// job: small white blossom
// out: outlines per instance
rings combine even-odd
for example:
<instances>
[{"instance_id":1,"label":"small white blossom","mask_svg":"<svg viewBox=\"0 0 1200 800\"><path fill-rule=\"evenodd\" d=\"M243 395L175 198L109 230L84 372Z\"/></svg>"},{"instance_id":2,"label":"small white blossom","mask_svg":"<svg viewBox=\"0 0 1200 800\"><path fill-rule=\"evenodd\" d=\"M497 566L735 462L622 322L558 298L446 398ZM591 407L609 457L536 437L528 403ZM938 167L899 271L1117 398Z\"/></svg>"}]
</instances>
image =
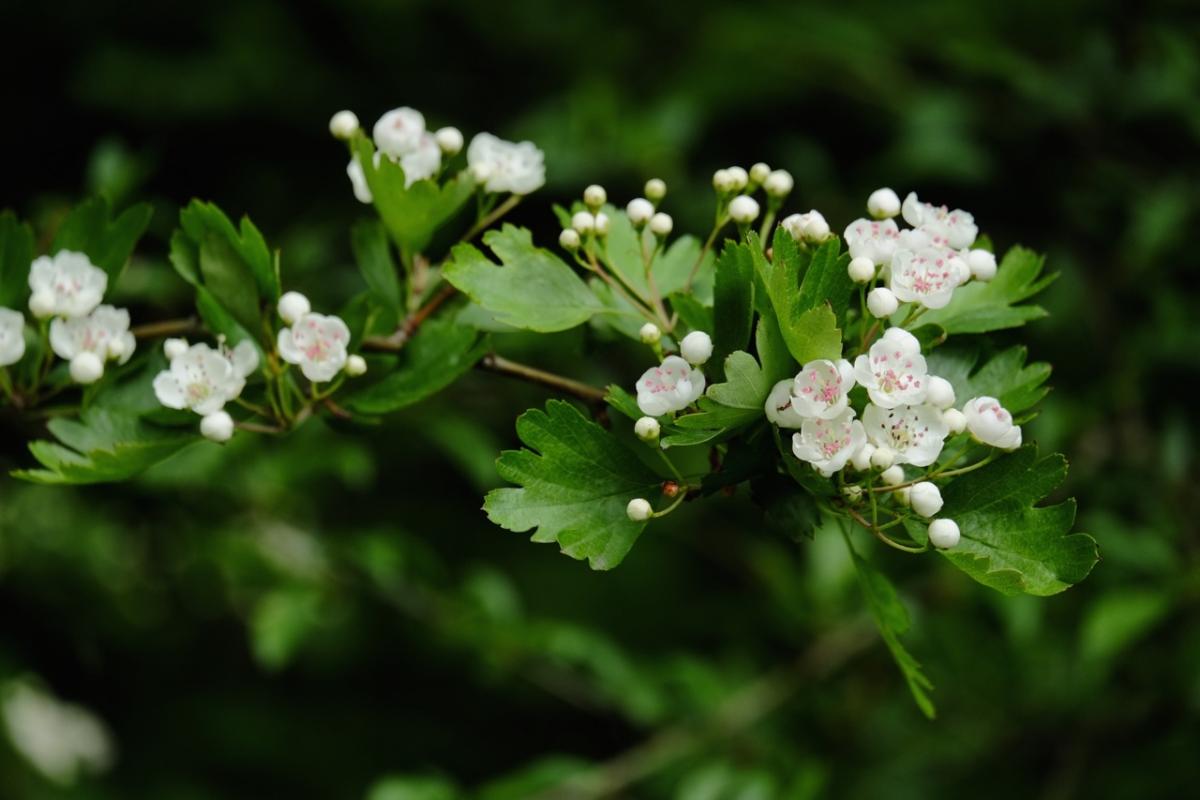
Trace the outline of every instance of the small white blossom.
<instances>
[{"instance_id":1,"label":"small white blossom","mask_svg":"<svg viewBox=\"0 0 1200 800\"><path fill-rule=\"evenodd\" d=\"M649 224L649 228L652 234L660 238L664 238L670 234L673 228L673 220L671 216L663 212L657 212L651 218Z\"/></svg>"},{"instance_id":2,"label":"small white blossom","mask_svg":"<svg viewBox=\"0 0 1200 800\"><path fill-rule=\"evenodd\" d=\"M32 262L29 277L31 293L30 308L35 317L61 316L69 318L87 315L100 304L107 286L107 274L91 262L87 255L73 251L63 250L52 256L40 256Z\"/></svg>"},{"instance_id":3,"label":"small white blossom","mask_svg":"<svg viewBox=\"0 0 1200 800\"><path fill-rule=\"evenodd\" d=\"M927 393L927 367L925 359L920 352L920 345L915 336L901 328L893 327L887 329L882 337L874 343L866 354L859 355L855 362L855 376L858 383L867 389L872 402L884 408L891 408L900 405L913 405L923 402Z\"/></svg>"},{"instance_id":4,"label":"small white blossom","mask_svg":"<svg viewBox=\"0 0 1200 800\"><path fill-rule=\"evenodd\" d=\"M580 234L586 234L592 232L595 227L595 216L587 211L579 211L574 214L571 219L571 227Z\"/></svg>"},{"instance_id":5,"label":"small white blossom","mask_svg":"<svg viewBox=\"0 0 1200 800\"><path fill-rule=\"evenodd\" d=\"M960 411L953 408L948 408L943 413L943 420L947 427L949 435L956 435L963 432L966 428L966 416Z\"/></svg>"},{"instance_id":6,"label":"small white blossom","mask_svg":"<svg viewBox=\"0 0 1200 800\"><path fill-rule=\"evenodd\" d=\"M636 522L646 521L653 515L653 509L649 502L643 498L633 498L627 505L626 512L629 519Z\"/></svg>"},{"instance_id":7,"label":"small white blossom","mask_svg":"<svg viewBox=\"0 0 1200 800\"><path fill-rule=\"evenodd\" d=\"M435 140L442 153L447 156L453 156L459 153L462 149L464 145L464 138L462 132L457 128L448 126L438 129L434 134Z\"/></svg>"},{"instance_id":8,"label":"small white blossom","mask_svg":"<svg viewBox=\"0 0 1200 800\"><path fill-rule=\"evenodd\" d=\"M342 140L349 140L359 129L360 125L358 117L353 111L347 110L342 110L335 113L331 118L329 124L330 133L337 139Z\"/></svg>"},{"instance_id":9,"label":"small white blossom","mask_svg":"<svg viewBox=\"0 0 1200 800\"><path fill-rule=\"evenodd\" d=\"M657 325L651 322L648 322L643 324L639 330L639 337L642 342L646 344L653 344L659 341L661 337L661 332Z\"/></svg>"},{"instance_id":10,"label":"small white blossom","mask_svg":"<svg viewBox=\"0 0 1200 800\"><path fill-rule=\"evenodd\" d=\"M848 405L848 394L855 384L854 367L845 359L834 360L818 359L805 363L793 381L793 405L799 414L805 417L829 419L839 416Z\"/></svg>"},{"instance_id":11,"label":"small white blossom","mask_svg":"<svg viewBox=\"0 0 1200 800\"><path fill-rule=\"evenodd\" d=\"M725 194L733 191L735 187L735 181L733 176L728 169L719 169L714 172L712 181L713 187L718 193Z\"/></svg>"},{"instance_id":12,"label":"small white blossom","mask_svg":"<svg viewBox=\"0 0 1200 800\"><path fill-rule=\"evenodd\" d=\"M350 337L349 329L339 317L310 313L301 318L289 328L280 329L277 340L277 348L280 356L285 361L299 366L304 376L312 382L324 382L332 380L343 368L348 357L347 348Z\"/></svg>"},{"instance_id":13,"label":"small white blossom","mask_svg":"<svg viewBox=\"0 0 1200 800\"><path fill-rule=\"evenodd\" d=\"M886 471L891 471L893 467L896 457L895 451L888 446L884 445L876 446L870 458L871 466ZM896 474L893 470L891 474ZM901 476L903 471L900 471Z\"/></svg>"},{"instance_id":14,"label":"small white blossom","mask_svg":"<svg viewBox=\"0 0 1200 800\"><path fill-rule=\"evenodd\" d=\"M581 238L578 231L573 228L565 228L560 232L559 239L559 245L568 251L576 251L581 245Z\"/></svg>"},{"instance_id":15,"label":"small white blossom","mask_svg":"<svg viewBox=\"0 0 1200 800\"><path fill-rule=\"evenodd\" d=\"M246 377L258 367L258 352L250 340L243 340L233 350L215 349L204 343L192 344L184 353L173 358L167 369L158 374L153 383L155 394L161 404L169 408L190 410L202 416L206 416L222 409L224 405L240 396Z\"/></svg>"},{"instance_id":16,"label":"small white blossom","mask_svg":"<svg viewBox=\"0 0 1200 800\"><path fill-rule=\"evenodd\" d=\"M894 220L888 219L880 221L861 218L849 224L843 233L851 258L868 258L877 265L883 265L890 262L898 247L900 231Z\"/></svg>"},{"instance_id":17,"label":"small white blossom","mask_svg":"<svg viewBox=\"0 0 1200 800\"><path fill-rule=\"evenodd\" d=\"M368 184L363 168L357 156L353 156L349 162L346 169L347 175L350 180L355 198L361 203L370 205L373 201L373 195Z\"/></svg>"},{"instance_id":18,"label":"small white blossom","mask_svg":"<svg viewBox=\"0 0 1200 800\"><path fill-rule=\"evenodd\" d=\"M610 220L607 214L600 212L595 214L594 223L594 228L597 235L602 236L606 235L610 228Z\"/></svg>"},{"instance_id":19,"label":"small white blossom","mask_svg":"<svg viewBox=\"0 0 1200 800\"><path fill-rule=\"evenodd\" d=\"M731 219L738 224L748 224L758 217L760 210L758 202L748 195L739 195L730 200L729 211Z\"/></svg>"},{"instance_id":20,"label":"small white blossom","mask_svg":"<svg viewBox=\"0 0 1200 800\"><path fill-rule=\"evenodd\" d=\"M855 418L855 409L847 408L838 416L831 419L805 419L800 432L793 435L793 453L798 459L808 462L824 476L828 476L842 469L853 454L857 452L867 440L862 423Z\"/></svg>"},{"instance_id":21,"label":"small white blossom","mask_svg":"<svg viewBox=\"0 0 1200 800\"><path fill-rule=\"evenodd\" d=\"M52 321L49 333L51 348L60 358L72 362L72 375L80 384L93 382L103 375L103 362L112 359L124 364L131 357L136 346L136 340L129 330L130 320L128 311L108 305L100 305L87 316L67 319L57 318ZM98 360L82 359L76 367L75 360L85 352L93 355ZM95 363L99 363L99 374L95 374Z\"/></svg>"},{"instance_id":22,"label":"small white blossom","mask_svg":"<svg viewBox=\"0 0 1200 800\"><path fill-rule=\"evenodd\" d=\"M749 181L755 184L763 184L771 173L771 169L769 165L763 162L757 162L751 166L748 173Z\"/></svg>"},{"instance_id":23,"label":"small white blossom","mask_svg":"<svg viewBox=\"0 0 1200 800\"><path fill-rule=\"evenodd\" d=\"M899 301L916 302L927 308L933 309L942 308L950 302L954 289L963 281L965 263L950 251L929 248L918 251L898 250L891 262L890 287Z\"/></svg>"},{"instance_id":24,"label":"small white blossom","mask_svg":"<svg viewBox=\"0 0 1200 800\"><path fill-rule=\"evenodd\" d=\"M407 107L401 107L387 112L380 117L373 129L373 139L378 150L393 160L399 160L417 149L426 133L425 117L417 110Z\"/></svg>"},{"instance_id":25,"label":"small white blossom","mask_svg":"<svg viewBox=\"0 0 1200 800\"><path fill-rule=\"evenodd\" d=\"M737 166L725 168L732 182L732 191L740 191L746 187L749 183L749 174L744 168Z\"/></svg>"},{"instance_id":26,"label":"small white blossom","mask_svg":"<svg viewBox=\"0 0 1200 800\"><path fill-rule=\"evenodd\" d=\"M997 264L995 256L992 252L981 249L972 249L967 253L966 260L971 276L977 280L984 282L992 280L997 272Z\"/></svg>"},{"instance_id":27,"label":"small white blossom","mask_svg":"<svg viewBox=\"0 0 1200 800\"><path fill-rule=\"evenodd\" d=\"M893 218L901 212L901 202L896 192L889 188L884 187L872 192L867 201L867 208L870 215L877 219L884 219Z\"/></svg>"},{"instance_id":28,"label":"small white blossom","mask_svg":"<svg viewBox=\"0 0 1200 800\"><path fill-rule=\"evenodd\" d=\"M700 371L691 367L684 359L677 356L667 356L660 366L648 369L637 382L636 387L639 410L644 414L655 417L686 408L703 394L705 387L705 377Z\"/></svg>"},{"instance_id":29,"label":"small white blossom","mask_svg":"<svg viewBox=\"0 0 1200 800\"><path fill-rule=\"evenodd\" d=\"M931 522L928 528L928 537L931 544L935 547L941 549L951 549L959 543L961 538L961 533L958 525L952 519L936 519Z\"/></svg>"},{"instance_id":30,"label":"small white blossom","mask_svg":"<svg viewBox=\"0 0 1200 800\"><path fill-rule=\"evenodd\" d=\"M201 420L199 428L202 435L209 440L222 444L232 438L235 426L232 417L223 409L204 416Z\"/></svg>"},{"instance_id":31,"label":"small white blossom","mask_svg":"<svg viewBox=\"0 0 1200 800\"><path fill-rule=\"evenodd\" d=\"M111 765L115 757L115 748L111 734L103 721L86 708L64 702L24 681L14 681L3 688L2 715L8 738L16 751L48 779L62 786L73 785L82 774L104 773Z\"/></svg>"},{"instance_id":32,"label":"small white blossom","mask_svg":"<svg viewBox=\"0 0 1200 800\"><path fill-rule=\"evenodd\" d=\"M828 238L830 231L828 223L822 214L814 209L802 214L793 214L787 217L779 224L797 241L820 242Z\"/></svg>"},{"instance_id":33,"label":"small white blossom","mask_svg":"<svg viewBox=\"0 0 1200 800\"><path fill-rule=\"evenodd\" d=\"M163 352L168 361L171 361L187 352L189 346L187 341L182 338L169 338L164 340L163 345Z\"/></svg>"},{"instance_id":34,"label":"small white blossom","mask_svg":"<svg viewBox=\"0 0 1200 800\"><path fill-rule=\"evenodd\" d=\"M654 214L654 206L647 198L635 198L629 202L626 208L627 215L632 225L636 228L640 228L646 224Z\"/></svg>"},{"instance_id":35,"label":"small white blossom","mask_svg":"<svg viewBox=\"0 0 1200 800\"><path fill-rule=\"evenodd\" d=\"M636 421L634 427L635 435L640 439L644 441L651 442L658 439L661 431L660 423L654 417L648 416L643 416Z\"/></svg>"},{"instance_id":36,"label":"small white blossom","mask_svg":"<svg viewBox=\"0 0 1200 800\"><path fill-rule=\"evenodd\" d=\"M869 403L864 413L863 422L868 438L879 448L888 447L895 453L895 463L921 467L930 466L942 451L947 430L940 411L930 405L900 406L890 409Z\"/></svg>"},{"instance_id":37,"label":"small white blossom","mask_svg":"<svg viewBox=\"0 0 1200 800\"><path fill-rule=\"evenodd\" d=\"M414 182L432 178L440 169L442 151L433 135L425 133L420 138L416 147L411 151L400 158L399 163L405 175L405 187L410 187Z\"/></svg>"},{"instance_id":38,"label":"small white blossom","mask_svg":"<svg viewBox=\"0 0 1200 800\"><path fill-rule=\"evenodd\" d=\"M763 182L764 191L771 197L780 198L784 197L790 193L794 187L794 180L791 174L784 170L773 170Z\"/></svg>"},{"instance_id":39,"label":"small white blossom","mask_svg":"<svg viewBox=\"0 0 1200 800\"><path fill-rule=\"evenodd\" d=\"M711 357L713 350L713 343L710 335L702 331L693 331L685 336L680 343L681 354L688 363L694 366L699 366L705 363Z\"/></svg>"},{"instance_id":40,"label":"small white blossom","mask_svg":"<svg viewBox=\"0 0 1200 800\"><path fill-rule=\"evenodd\" d=\"M102 377L104 372L104 361L97 355L89 350L77 354L69 363L69 373L72 380L77 383L84 385L94 383Z\"/></svg>"},{"instance_id":41,"label":"small white blossom","mask_svg":"<svg viewBox=\"0 0 1200 800\"><path fill-rule=\"evenodd\" d=\"M647 181L644 187L644 191L645 197L655 203L659 202L665 197L667 190L667 186L663 180L656 178L652 178Z\"/></svg>"},{"instance_id":42,"label":"small white blossom","mask_svg":"<svg viewBox=\"0 0 1200 800\"><path fill-rule=\"evenodd\" d=\"M930 375L927 379L927 393L926 402L942 410L950 408L955 402L955 392L952 384L944 378Z\"/></svg>"},{"instance_id":43,"label":"small white blossom","mask_svg":"<svg viewBox=\"0 0 1200 800\"><path fill-rule=\"evenodd\" d=\"M0 308L0 368L16 363L23 357L26 347L24 335L24 317L20 312L6 308Z\"/></svg>"},{"instance_id":44,"label":"small white blossom","mask_svg":"<svg viewBox=\"0 0 1200 800\"><path fill-rule=\"evenodd\" d=\"M1020 427L1014 424L1011 414L993 397L984 396L968 400L962 409L967 428L975 439L984 444L1011 451L1022 444L1022 432Z\"/></svg>"},{"instance_id":45,"label":"small white blossom","mask_svg":"<svg viewBox=\"0 0 1200 800\"><path fill-rule=\"evenodd\" d=\"M368 369L367 361L359 354L352 354L347 359L345 367L345 372L351 377L358 377L366 373Z\"/></svg>"},{"instance_id":46,"label":"small white blossom","mask_svg":"<svg viewBox=\"0 0 1200 800\"><path fill-rule=\"evenodd\" d=\"M526 141L518 143L506 141L487 133L480 133L474 137L467 151L468 166L476 181L484 186L487 191L499 193L508 192L520 195L530 194L545 183L544 153L531 142Z\"/></svg>"},{"instance_id":47,"label":"small white blossom","mask_svg":"<svg viewBox=\"0 0 1200 800\"><path fill-rule=\"evenodd\" d=\"M867 442L857 451L851 457L850 462L853 467L860 472L870 469L871 465L871 459L875 450L875 446Z\"/></svg>"},{"instance_id":48,"label":"small white blossom","mask_svg":"<svg viewBox=\"0 0 1200 800\"><path fill-rule=\"evenodd\" d=\"M281 296L277 304L277 311L281 319L288 324L292 324L311 311L311 304L307 297L298 291L288 291Z\"/></svg>"},{"instance_id":49,"label":"small white blossom","mask_svg":"<svg viewBox=\"0 0 1200 800\"><path fill-rule=\"evenodd\" d=\"M893 292L885 287L876 287L869 292L867 298L868 311L876 318L888 318L898 309L899 302Z\"/></svg>"},{"instance_id":50,"label":"small white blossom","mask_svg":"<svg viewBox=\"0 0 1200 800\"><path fill-rule=\"evenodd\" d=\"M585 188L583 195L583 199L586 206L594 211L599 210L607 200L607 193L603 186L596 184L592 184Z\"/></svg>"},{"instance_id":51,"label":"small white blossom","mask_svg":"<svg viewBox=\"0 0 1200 800\"><path fill-rule=\"evenodd\" d=\"M935 516L942 508L944 503L941 493L936 485L927 481L922 481L912 485L909 490L909 503L914 511L921 516L928 518Z\"/></svg>"},{"instance_id":52,"label":"small white blossom","mask_svg":"<svg viewBox=\"0 0 1200 800\"><path fill-rule=\"evenodd\" d=\"M905 476L903 468L899 465L893 465L883 470L880 474L880 478L883 483L888 486L895 486L904 482Z\"/></svg>"},{"instance_id":53,"label":"small white blossom","mask_svg":"<svg viewBox=\"0 0 1200 800\"><path fill-rule=\"evenodd\" d=\"M876 264L869 258L861 256L851 259L847 268L848 274L851 280L856 283L867 283L873 280L876 275Z\"/></svg>"},{"instance_id":54,"label":"small white blossom","mask_svg":"<svg viewBox=\"0 0 1200 800\"><path fill-rule=\"evenodd\" d=\"M915 228L920 228L933 234L943 236L950 248L959 249L970 247L977 237L978 229L971 214L959 209L950 210L945 206L934 206L929 203L921 203L914 192L908 195L902 204L902 212L905 220Z\"/></svg>"},{"instance_id":55,"label":"small white blossom","mask_svg":"<svg viewBox=\"0 0 1200 800\"><path fill-rule=\"evenodd\" d=\"M769 421L781 428L800 429L806 419L794 408L792 392L794 385L794 379L783 379L775 384L764 405L765 414Z\"/></svg>"}]
</instances>

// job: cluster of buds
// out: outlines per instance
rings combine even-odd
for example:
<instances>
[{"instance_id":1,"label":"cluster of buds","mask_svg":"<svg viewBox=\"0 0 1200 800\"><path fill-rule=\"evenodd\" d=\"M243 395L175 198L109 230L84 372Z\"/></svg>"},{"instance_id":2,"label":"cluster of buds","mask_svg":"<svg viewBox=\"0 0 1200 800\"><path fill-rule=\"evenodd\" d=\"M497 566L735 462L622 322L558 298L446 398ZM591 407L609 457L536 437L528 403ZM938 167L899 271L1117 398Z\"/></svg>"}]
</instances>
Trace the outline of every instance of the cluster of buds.
<instances>
[{"instance_id":1,"label":"cluster of buds","mask_svg":"<svg viewBox=\"0 0 1200 800\"><path fill-rule=\"evenodd\" d=\"M714 173L712 183L718 197L718 216L726 215L740 228L746 229L761 215L761 205L754 196L761 188L767 200L768 215L773 216L794 187L794 180L791 174L781 169L772 170L769 165L759 161L748 170L735 166L719 169Z\"/></svg>"}]
</instances>

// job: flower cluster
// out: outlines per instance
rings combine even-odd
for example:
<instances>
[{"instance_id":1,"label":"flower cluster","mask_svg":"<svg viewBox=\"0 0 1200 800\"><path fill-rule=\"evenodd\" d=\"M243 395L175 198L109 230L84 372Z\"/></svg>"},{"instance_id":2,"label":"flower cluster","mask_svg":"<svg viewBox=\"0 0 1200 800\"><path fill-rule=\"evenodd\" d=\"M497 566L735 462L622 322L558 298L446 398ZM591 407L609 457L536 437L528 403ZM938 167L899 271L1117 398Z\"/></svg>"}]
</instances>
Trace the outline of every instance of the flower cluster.
<instances>
[{"instance_id":1,"label":"flower cluster","mask_svg":"<svg viewBox=\"0 0 1200 800\"><path fill-rule=\"evenodd\" d=\"M215 349L204 343L190 344L184 339L167 339L164 343L164 352L169 362L168 368L157 375L153 383L155 394L161 404L169 408L190 410L201 416L200 430L205 437L222 443L232 437L234 427L232 418L224 409L225 404L239 398L249 376L258 368L259 352L251 340L244 340L231 350L221 344Z\"/></svg>"}]
</instances>

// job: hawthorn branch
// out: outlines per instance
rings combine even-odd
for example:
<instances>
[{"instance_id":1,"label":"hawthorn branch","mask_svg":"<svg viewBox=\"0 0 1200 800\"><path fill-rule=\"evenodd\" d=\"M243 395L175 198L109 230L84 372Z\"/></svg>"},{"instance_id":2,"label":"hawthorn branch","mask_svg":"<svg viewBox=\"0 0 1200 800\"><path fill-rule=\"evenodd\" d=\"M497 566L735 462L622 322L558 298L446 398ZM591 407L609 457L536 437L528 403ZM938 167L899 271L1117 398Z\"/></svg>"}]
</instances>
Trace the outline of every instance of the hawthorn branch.
<instances>
[{"instance_id":1,"label":"hawthorn branch","mask_svg":"<svg viewBox=\"0 0 1200 800\"><path fill-rule=\"evenodd\" d=\"M448 283L423 306L408 316L404 320L391 335L384 337L368 337L363 340L362 346L364 350L372 351L395 352L401 350L428 318L457 293L457 289Z\"/></svg>"},{"instance_id":2,"label":"hawthorn branch","mask_svg":"<svg viewBox=\"0 0 1200 800\"><path fill-rule=\"evenodd\" d=\"M131 327L130 332L138 339L143 339L164 337L202 332L203 328L196 317L184 318L147 323Z\"/></svg>"},{"instance_id":3,"label":"hawthorn branch","mask_svg":"<svg viewBox=\"0 0 1200 800\"><path fill-rule=\"evenodd\" d=\"M506 375L554 389L576 397L590 404L598 405L603 403L606 395L604 390L569 378L512 361L496 354L487 354L476 364L480 369Z\"/></svg>"}]
</instances>

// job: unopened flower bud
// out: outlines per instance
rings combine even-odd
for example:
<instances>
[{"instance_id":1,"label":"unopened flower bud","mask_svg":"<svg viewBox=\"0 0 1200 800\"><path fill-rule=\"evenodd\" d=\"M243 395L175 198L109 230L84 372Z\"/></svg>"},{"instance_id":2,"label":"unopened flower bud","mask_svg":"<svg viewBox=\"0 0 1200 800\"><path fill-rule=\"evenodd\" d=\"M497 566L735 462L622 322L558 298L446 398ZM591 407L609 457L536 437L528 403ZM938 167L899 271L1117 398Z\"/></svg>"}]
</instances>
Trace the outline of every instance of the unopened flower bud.
<instances>
[{"instance_id":1,"label":"unopened flower bud","mask_svg":"<svg viewBox=\"0 0 1200 800\"><path fill-rule=\"evenodd\" d=\"M56 306L56 299L53 292L46 290L38 290L33 293L30 299L29 306L32 314L37 318L44 318L53 314Z\"/></svg>"},{"instance_id":2,"label":"unopened flower bud","mask_svg":"<svg viewBox=\"0 0 1200 800\"><path fill-rule=\"evenodd\" d=\"M739 195L730 202L729 209L730 216L735 223L740 224L748 224L754 221L759 214L760 209L758 202L748 195Z\"/></svg>"},{"instance_id":3,"label":"unopened flower bud","mask_svg":"<svg viewBox=\"0 0 1200 800\"><path fill-rule=\"evenodd\" d=\"M658 178L652 178L645 183L644 190L645 197L654 203L660 202L665 196L667 191L667 187L664 181Z\"/></svg>"},{"instance_id":4,"label":"unopened flower bud","mask_svg":"<svg viewBox=\"0 0 1200 800\"><path fill-rule=\"evenodd\" d=\"M683 338L680 344L681 354L686 362L694 366L702 365L711 357L713 350L713 343L710 335L702 331L693 331Z\"/></svg>"},{"instance_id":5,"label":"unopened flower bud","mask_svg":"<svg viewBox=\"0 0 1200 800\"><path fill-rule=\"evenodd\" d=\"M602 212L595 214L594 223L595 232L602 237L608 233L610 226L610 221L608 215Z\"/></svg>"},{"instance_id":6,"label":"unopened flower bud","mask_svg":"<svg viewBox=\"0 0 1200 800\"><path fill-rule=\"evenodd\" d=\"M223 443L231 439L234 431L234 421L227 412L220 410L202 417L200 424L200 432L206 438L214 442Z\"/></svg>"},{"instance_id":7,"label":"unopened flower bud","mask_svg":"<svg viewBox=\"0 0 1200 800\"><path fill-rule=\"evenodd\" d=\"M851 280L856 283L867 283L875 278L876 271L876 267L872 259L861 256L850 260L848 267L848 273Z\"/></svg>"},{"instance_id":8,"label":"unopened flower bud","mask_svg":"<svg viewBox=\"0 0 1200 800\"><path fill-rule=\"evenodd\" d=\"M944 411L942 417L950 435L956 435L962 433L966 428L966 416L960 411L953 408L949 408Z\"/></svg>"},{"instance_id":9,"label":"unopened flower bud","mask_svg":"<svg viewBox=\"0 0 1200 800\"><path fill-rule=\"evenodd\" d=\"M734 190L735 182L734 178L727 169L719 169L714 173L712 182L714 189L719 193L724 194Z\"/></svg>"},{"instance_id":10,"label":"unopened flower bud","mask_svg":"<svg viewBox=\"0 0 1200 800\"><path fill-rule=\"evenodd\" d=\"M589 186L584 190L583 197L585 205L594 212L598 211L604 204L607 199L606 190L601 185L594 184Z\"/></svg>"},{"instance_id":11,"label":"unopened flower bud","mask_svg":"<svg viewBox=\"0 0 1200 800\"><path fill-rule=\"evenodd\" d=\"M842 488L842 495L851 503L856 503L862 498L863 490L861 486L857 485L847 485Z\"/></svg>"},{"instance_id":12,"label":"unopened flower bud","mask_svg":"<svg viewBox=\"0 0 1200 800\"><path fill-rule=\"evenodd\" d=\"M559 242L560 246L569 251L573 251L579 248L581 244L581 239L579 233L573 228L566 228L561 231L559 238Z\"/></svg>"},{"instance_id":13,"label":"unopened flower bud","mask_svg":"<svg viewBox=\"0 0 1200 800\"><path fill-rule=\"evenodd\" d=\"M784 170L773 170L763 182L763 186L766 193L771 197L780 198L786 197L792 190L794 186L794 180L791 174Z\"/></svg>"},{"instance_id":14,"label":"unopened flower bud","mask_svg":"<svg viewBox=\"0 0 1200 800\"><path fill-rule=\"evenodd\" d=\"M850 459L852 466L859 471L866 471L871 467L870 461L871 457L875 450L875 446L869 443L865 443Z\"/></svg>"},{"instance_id":15,"label":"unopened flower bud","mask_svg":"<svg viewBox=\"0 0 1200 800\"><path fill-rule=\"evenodd\" d=\"M869 292L867 296L867 303L870 313L877 318L886 318L895 313L899 305L898 300L891 290L884 287L877 287Z\"/></svg>"},{"instance_id":16,"label":"unopened flower bud","mask_svg":"<svg viewBox=\"0 0 1200 800\"><path fill-rule=\"evenodd\" d=\"M867 206L869 214L876 219L884 219L896 217L901 212L901 202L896 192L889 188L882 188L872 192L868 199Z\"/></svg>"},{"instance_id":17,"label":"unopened flower bud","mask_svg":"<svg viewBox=\"0 0 1200 800\"><path fill-rule=\"evenodd\" d=\"M341 110L332 116L329 123L329 128L330 132L336 139L343 140L348 140L359 130L360 126L359 120L355 113L349 110Z\"/></svg>"},{"instance_id":18,"label":"unopened flower bud","mask_svg":"<svg viewBox=\"0 0 1200 800\"><path fill-rule=\"evenodd\" d=\"M348 357L344 370L351 377L357 377L366 373L368 368L367 362L360 354L353 354Z\"/></svg>"},{"instance_id":19,"label":"unopened flower bud","mask_svg":"<svg viewBox=\"0 0 1200 800\"><path fill-rule=\"evenodd\" d=\"M892 467L895 459L895 453L891 448L884 446L877 446L871 457L871 463L873 467L880 469L887 470Z\"/></svg>"},{"instance_id":20,"label":"unopened flower bud","mask_svg":"<svg viewBox=\"0 0 1200 800\"><path fill-rule=\"evenodd\" d=\"M659 212L654 214L649 223L649 228L654 235L659 237L664 238L670 234L673 228L673 220L671 216L663 212Z\"/></svg>"},{"instance_id":21,"label":"unopened flower bud","mask_svg":"<svg viewBox=\"0 0 1200 800\"><path fill-rule=\"evenodd\" d=\"M290 291L280 297L277 306L278 314L283 321L289 325L295 324L299 319L310 312L311 306L306 296L298 292Z\"/></svg>"},{"instance_id":22,"label":"unopened flower bud","mask_svg":"<svg viewBox=\"0 0 1200 800\"><path fill-rule=\"evenodd\" d=\"M928 376L926 401L931 405L943 410L947 409L954 405L956 399L953 386L945 379L938 376Z\"/></svg>"},{"instance_id":23,"label":"unopened flower bud","mask_svg":"<svg viewBox=\"0 0 1200 800\"><path fill-rule=\"evenodd\" d=\"M632 225L636 228L641 228L650 220L654 213L654 206L647 198L635 198L628 203L626 209L626 213Z\"/></svg>"},{"instance_id":24,"label":"unopened flower bud","mask_svg":"<svg viewBox=\"0 0 1200 800\"><path fill-rule=\"evenodd\" d=\"M912 508L919 515L928 518L932 517L940 511L944 504L940 491L936 485L927 481L921 481L909 487L909 501Z\"/></svg>"},{"instance_id":25,"label":"unopened flower bud","mask_svg":"<svg viewBox=\"0 0 1200 800\"><path fill-rule=\"evenodd\" d=\"M100 357L89 351L85 351L78 354L71 359L69 366L70 377L78 384L90 384L95 382L103 376L104 370L104 364Z\"/></svg>"},{"instance_id":26,"label":"unopened flower bud","mask_svg":"<svg viewBox=\"0 0 1200 800\"><path fill-rule=\"evenodd\" d=\"M164 354L168 361L171 361L187 352L189 345L185 339L179 338L168 338L163 343Z\"/></svg>"},{"instance_id":27,"label":"unopened flower bud","mask_svg":"<svg viewBox=\"0 0 1200 800\"><path fill-rule=\"evenodd\" d=\"M755 184L763 184L771 173L771 168L765 162L756 162L750 169L748 174L749 180Z\"/></svg>"},{"instance_id":28,"label":"unopened flower bud","mask_svg":"<svg viewBox=\"0 0 1200 800\"><path fill-rule=\"evenodd\" d=\"M639 334L640 340L646 344L653 344L658 342L661 337L661 332L657 325L651 322L647 322L640 327Z\"/></svg>"},{"instance_id":29,"label":"unopened flower bud","mask_svg":"<svg viewBox=\"0 0 1200 800\"><path fill-rule=\"evenodd\" d=\"M745 188L749 183L749 175L745 169L737 166L727 168L727 172L732 182L732 191L740 191Z\"/></svg>"},{"instance_id":30,"label":"unopened flower bud","mask_svg":"<svg viewBox=\"0 0 1200 800\"><path fill-rule=\"evenodd\" d=\"M881 472L880 477L884 484L888 486L895 486L904 482L904 475L903 468L899 465L894 465Z\"/></svg>"},{"instance_id":31,"label":"unopened flower bud","mask_svg":"<svg viewBox=\"0 0 1200 800\"><path fill-rule=\"evenodd\" d=\"M461 151L464 144L464 137L460 130L454 127L444 127L439 129L435 132L434 137L441 151L444 155L451 156L455 155Z\"/></svg>"},{"instance_id":32,"label":"unopened flower bud","mask_svg":"<svg viewBox=\"0 0 1200 800\"><path fill-rule=\"evenodd\" d=\"M651 442L657 440L659 437L661 429L660 423L654 417L644 416L636 420L634 428L635 434L640 440Z\"/></svg>"},{"instance_id":33,"label":"unopened flower bud","mask_svg":"<svg viewBox=\"0 0 1200 800\"><path fill-rule=\"evenodd\" d=\"M980 249L973 249L967 255L967 263L971 276L980 281L986 282L994 279L997 269L997 262L994 254L988 251Z\"/></svg>"},{"instance_id":34,"label":"unopened flower bud","mask_svg":"<svg viewBox=\"0 0 1200 800\"><path fill-rule=\"evenodd\" d=\"M935 519L928 526L928 537L931 544L940 549L949 549L954 547L959 543L961 536L959 527L952 519Z\"/></svg>"},{"instance_id":35,"label":"unopened flower bud","mask_svg":"<svg viewBox=\"0 0 1200 800\"><path fill-rule=\"evenodd\" d=\"M652 517L653 509L649 502L643 498L633 498L627 505L626 512L629 519L636 522L645 521Z\"/></svg>"},{"instance_id":36,"label":"unopened flower bud","mask_svg":"<svg viewBox=\"0 0 1200 800\"><path fill-rule=\"evenodd\" d=\"M571 222L571 227L579 233L584 234L592 232L595 227L595 217L590 212L584 211L579 211L573 215Z\"/></svg>"}]
</instances>

